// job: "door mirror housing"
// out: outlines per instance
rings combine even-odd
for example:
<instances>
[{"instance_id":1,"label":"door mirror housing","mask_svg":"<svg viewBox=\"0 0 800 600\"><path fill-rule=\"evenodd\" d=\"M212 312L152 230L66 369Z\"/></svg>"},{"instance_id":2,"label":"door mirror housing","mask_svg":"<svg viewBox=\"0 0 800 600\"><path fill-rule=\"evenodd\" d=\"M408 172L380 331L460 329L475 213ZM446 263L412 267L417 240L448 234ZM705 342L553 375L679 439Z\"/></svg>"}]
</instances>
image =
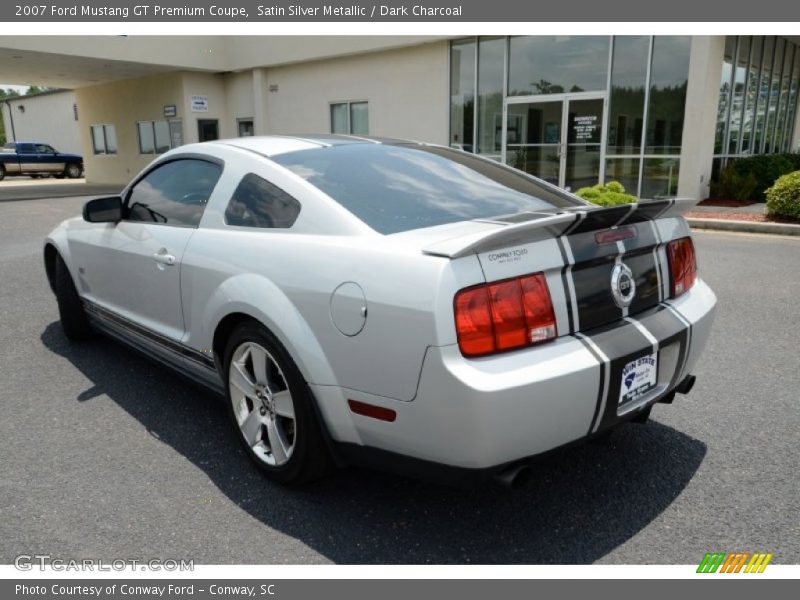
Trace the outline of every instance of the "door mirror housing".
<instances>
[{"instance_id":1,"label":"door mirror housing","mask_svg":"<svg viewBox=\"0 0 800 600\"><path fill-rule=\"evenodd\" d=\"M122 200L120 196L111 196L90 200L84 205L83 214L83 219L88 222L93 223L105 223L110 222L115 223L122 220Z\"/></svg>"}]
</instances>

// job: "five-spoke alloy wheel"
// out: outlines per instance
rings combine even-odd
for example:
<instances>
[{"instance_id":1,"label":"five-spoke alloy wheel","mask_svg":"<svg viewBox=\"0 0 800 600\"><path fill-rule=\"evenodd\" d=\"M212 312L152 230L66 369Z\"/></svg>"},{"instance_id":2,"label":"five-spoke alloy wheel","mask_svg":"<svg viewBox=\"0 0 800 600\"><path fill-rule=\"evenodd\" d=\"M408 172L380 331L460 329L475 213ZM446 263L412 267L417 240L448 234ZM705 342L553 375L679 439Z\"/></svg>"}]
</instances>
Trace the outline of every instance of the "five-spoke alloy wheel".
<instances>
[{"instance_id":1,"label":"five-spoke alloy wheel","mask_svg":"<svg viewBox=\"0 0 800 600\"><path fill-rule=\"evenodd\" d=\"M224 359L226 390L231 416L239 431L239 437L249 455L268 476L282 483L302 483L319 477L327 471L330 461L315 410L310 390L294 361L284 347L265 327L253 321L246 321L238 326L228 338Z\"/></svg>"},{"instance_id":2,"label":"five-spoke alloy wheel","mask_svg":"<svg viewBox=\"0 0 800 600\"><path fill-rule=\"evenodd\" d=\"M296 432L294 407L291 392L284 376L276 361L266 349L254 342L244 342L235 349L229 366L228 377L232 405L236 420L245 439L256 456L270 466L283 466L291 458L295 445Z\"/></svg>"}]
</instances>

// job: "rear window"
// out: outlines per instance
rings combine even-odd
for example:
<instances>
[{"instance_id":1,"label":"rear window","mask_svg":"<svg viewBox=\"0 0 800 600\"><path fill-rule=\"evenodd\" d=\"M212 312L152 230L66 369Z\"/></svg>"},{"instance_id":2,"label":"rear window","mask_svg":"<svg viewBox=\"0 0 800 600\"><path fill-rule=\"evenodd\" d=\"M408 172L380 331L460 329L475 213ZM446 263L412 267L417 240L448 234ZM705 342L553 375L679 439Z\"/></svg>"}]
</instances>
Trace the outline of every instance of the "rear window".
<instances>
[{"instance_id":1,"label":"rear window","mask_svg":"<svg viewBox=\"0 0 800 600\"><path fill-rule=\"evenodd\" d=\"M460 221L577 205L577 201L539 184L518 172L501 165L446 148L404 145L362 144L347 144L330 147L293 152L271 157L274 161L289 169L331 197L373 229L383 234L388 234Z\"/></svg>"}]
</instances>

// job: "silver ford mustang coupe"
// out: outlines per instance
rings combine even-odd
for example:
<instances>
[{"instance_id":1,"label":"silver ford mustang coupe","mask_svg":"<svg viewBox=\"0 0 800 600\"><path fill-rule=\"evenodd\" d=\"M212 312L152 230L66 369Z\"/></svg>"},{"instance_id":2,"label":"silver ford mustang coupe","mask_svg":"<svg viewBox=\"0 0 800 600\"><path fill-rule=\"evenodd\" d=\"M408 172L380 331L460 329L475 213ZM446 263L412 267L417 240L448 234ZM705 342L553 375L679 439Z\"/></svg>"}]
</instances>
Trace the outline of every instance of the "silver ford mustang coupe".
<instances>
[{"instance_id":1,"label":"silver ford mustang coupe","mask_svg":"<svg viewBox=\"0 0 800 600\"><path fill-rule=\"evenodd\" d=\"M427 476L453 482L489 476L513 485L529 474L532 457L573 442L597 436L626 421L646 421L654 402L671 403L676 392L688 393L694 382L692 371L709 336L717 298L698 276L693 243L683 214L695 201L667 199L601 209L525 173L474 155L444 147L404 141L320 135L255 137L186 145L160 156L118 195L88 201L81 216L63 222L45 238L44 263L66 337L76 341L102 331L223 395L246 452L271 478L286 483L309 481L336 464L358 464Z\"/></svg>"}]
</instances>

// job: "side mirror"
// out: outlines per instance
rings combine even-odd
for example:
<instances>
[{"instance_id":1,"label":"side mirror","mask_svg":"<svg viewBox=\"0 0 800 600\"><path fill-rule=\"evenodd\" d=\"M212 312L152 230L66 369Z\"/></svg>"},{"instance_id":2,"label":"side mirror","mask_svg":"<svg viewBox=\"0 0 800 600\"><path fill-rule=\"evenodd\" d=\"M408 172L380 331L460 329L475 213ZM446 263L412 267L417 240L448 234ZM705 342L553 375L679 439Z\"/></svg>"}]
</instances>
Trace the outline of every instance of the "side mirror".
<instances>
[{"instance_id":1,"label":"side mirror","mask_svg":"<svg viewBox=\"0 0 800 600\"><path fill-rule=\"evenodd\" d=\"M88 201L84 206L83 215L84 220L91 223L118 222L122 220L122 199L118 196L99 198Z\"/></svg>"}]
</instances>

